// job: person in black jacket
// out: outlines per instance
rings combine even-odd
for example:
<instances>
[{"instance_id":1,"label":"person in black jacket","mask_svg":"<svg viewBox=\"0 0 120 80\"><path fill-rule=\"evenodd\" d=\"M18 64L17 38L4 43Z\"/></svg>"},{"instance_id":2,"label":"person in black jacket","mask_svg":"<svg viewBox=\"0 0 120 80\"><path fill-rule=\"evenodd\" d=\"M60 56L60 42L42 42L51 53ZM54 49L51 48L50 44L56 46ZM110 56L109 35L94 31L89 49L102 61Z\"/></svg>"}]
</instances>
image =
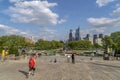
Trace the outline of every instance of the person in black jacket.
<instances>
[{"instance_id":1,"label":"person in black jacket","mask_svg":"<svg viewBox=\"0 0 120 80\"><path fill-rule=\"evenodd\" d=\"M75 56L73 52L71 56L72 61L73 65L75 62Z\"/></svg>"}]
</instances>

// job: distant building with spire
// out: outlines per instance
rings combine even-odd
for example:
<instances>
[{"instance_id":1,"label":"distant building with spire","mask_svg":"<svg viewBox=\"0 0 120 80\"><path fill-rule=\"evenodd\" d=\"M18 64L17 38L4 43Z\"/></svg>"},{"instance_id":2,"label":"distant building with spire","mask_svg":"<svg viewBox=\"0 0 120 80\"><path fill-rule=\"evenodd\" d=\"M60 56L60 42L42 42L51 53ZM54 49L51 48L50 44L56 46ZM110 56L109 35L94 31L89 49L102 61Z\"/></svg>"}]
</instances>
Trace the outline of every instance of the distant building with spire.
<instances>
[{"instance_id":1,"label":"distant building with spire","mask_svg":"<svg viewBox=\"0 0 120 80\"><path fill-rule=\"evenodd\" d=\"M83 39L84 40L88 40L92 43L91 44L95 45L93 44L97 44L102 45L103 44L102 41L103 36L104 37L102 33L100 34L95 34L92 36L89 35L91 34L87 34ZM81 36L80 32L80 28L78 27L75 31L75 37L73 37L73 33L72 29L70 29L69 36L68 42L69 41L75 41L82 40L80 34Z\"/></svg>"},{"instance_id":2,"label":"distant building with spire","mask_svg":"<svg viewBox=\"0 0 120 80\"><path fill-rule=\"evenodd\" d=\"M79 26L76 30L75 35L75 39L76 41L81 39L80 36L80 30Z\"/></svg>"},{"instance_id":3,"label":"distant building with spire","mask_svg":"<svg viewBox=\"0 0 120 80\"><path fill-rule=\"evenodd\" d=\"M81 40L80 33L80 28L78 27L75 32L75 37L73 37L73 33L71 28L69 34L69 40L67 41L71 41L75 40L78 41L76 40Z\"/></svg>"},{"instance_id":4,"label":"distant building with spire","mask_svg":"<svg viewBox=\"0 0 120 80\"><path fill-rule=\"evenodd\" d=\"M72 29L70 29L69 37L69 41L73 41L74 40L72 32Z\"/></svg>"}]
</instances>

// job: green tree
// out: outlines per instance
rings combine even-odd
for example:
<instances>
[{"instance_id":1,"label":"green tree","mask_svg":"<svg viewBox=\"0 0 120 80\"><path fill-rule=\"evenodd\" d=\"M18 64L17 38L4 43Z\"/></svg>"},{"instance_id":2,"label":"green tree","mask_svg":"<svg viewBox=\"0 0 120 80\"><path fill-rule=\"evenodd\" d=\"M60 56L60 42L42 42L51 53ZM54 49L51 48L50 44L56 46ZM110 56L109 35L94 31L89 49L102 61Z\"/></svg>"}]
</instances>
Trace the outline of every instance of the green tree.
<instances>
[{"instance_id":1,"label":"green tree","mask_svg":"<svg viewBox=\"0 0 120 80\"><path fill-rule=\"evenodd\" d=\"M94 43L94 48L97 48L95 49L100 48L103 47L97 43L95 45Z\"/></svg>"},{"instance_id":2,"label":"green tree","mask_svg":"<svg viewBox=\"0 0 120 80\"><path fill-rule=\"evenodd\" d=\"M87 50L91 48L92 46L91 42L87 40L80 40L78 41L71 41L67 43L67 47L71 49L87 49Z\"/></svg>"},{"instance_id":3,"label":"green tree","mask_svg":"<svg viewBox=\"0 0 120 80\"><path fill-rule=\"evenodd\" d=\"M46 49L45 50L51 49L55 49L63 47L63 44L58 41L52 40L54 41L46 41L39 39L35 44L36 48L42 50Z\"/></svg>"},{"instance_id":4,"label":"green tree","mask_svg":"<svg viewBox=\"0 0 120 80\"><path fill-rule=\"evenodd\" d=\"M120 42L120 31L115 32L111 33L111 36L110 34L112 41L113 39L113 43L112 48L117 52L115 53L120 53L120 46L119 48Z\"/></svg>"},{"instance_id":5,"label":"green tree","mask_svg":"<svg viewBox=\"0 0 120 80\"><path fill-rule=\"evenodd\" d=\"M1 36L0 38L0 42L1 46L0 44L1 48L0 46L1 50L6 47L7 47L8 51L9 49L9 54L13 54L18 55L18 48L21 47L25 47L31 45L30 43L26 42L25 38L21 36L17 35L12 35L8 36Z\"/></svg>"},{"instance_id":6,"label":"green tree","mask_svg":"<svg viewBox=\"0 0 120 80\"><path fill-rule=\"evenodd\" d=\"M105 52L107 52L107 49L111 47L112 47L113 43L113 41L111 37L112 36L106 36L102 39L103 45L104 50L105 48Z\"/></svg>"}]
</instances>

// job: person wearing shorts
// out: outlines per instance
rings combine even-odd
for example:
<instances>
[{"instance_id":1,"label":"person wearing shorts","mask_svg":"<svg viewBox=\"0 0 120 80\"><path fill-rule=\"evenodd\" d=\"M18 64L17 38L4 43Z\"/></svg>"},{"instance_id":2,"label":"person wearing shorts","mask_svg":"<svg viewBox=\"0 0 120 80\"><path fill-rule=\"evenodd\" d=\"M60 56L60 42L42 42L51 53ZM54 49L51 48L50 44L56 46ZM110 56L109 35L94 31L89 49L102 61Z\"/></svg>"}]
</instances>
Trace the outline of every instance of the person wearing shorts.
<instances>
[{"instance_id":1,"label":"person wearing shorts","mask_svg":"<svg viewBox=\"0 0 120 80\"><path fill-rule=\"evenodd\" d=\"M34 75L35 69L35 60L34 56L31 56L29 60L29 75L32 75L30 74Z\"/></svg>"}]
</instances>

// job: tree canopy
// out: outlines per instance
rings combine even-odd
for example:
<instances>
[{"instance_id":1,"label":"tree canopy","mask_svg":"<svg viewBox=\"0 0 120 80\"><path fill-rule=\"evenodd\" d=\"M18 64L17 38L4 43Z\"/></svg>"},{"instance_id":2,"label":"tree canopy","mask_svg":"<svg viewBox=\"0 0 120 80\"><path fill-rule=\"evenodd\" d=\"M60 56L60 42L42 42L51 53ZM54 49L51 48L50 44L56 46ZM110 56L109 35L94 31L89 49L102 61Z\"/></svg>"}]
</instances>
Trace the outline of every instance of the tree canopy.
<instances>
[{"instance_id":1,"label":"tree canopy","mask_svg":"<svg viewBox=\"0 0 120 80\"><path fill-rule=\"evenodd\" d=\"M55 49L63 47L63 43L62 43L59 41L51 40L53 41L48 41L40 39L35 43L36 50L37 49L42 50Z\"/></svg>"},{"instance_id":2,"label":"tree canopy","mask_svg":"<svg viewBox=\"0 0 120 80\"><path fill-rule=\"evenodd\" d=\"M77 41L71 41L67 43L67 47L71 49L90 49L92 46L91 42L87 40L79 40Z\"/></svg>"},{"instance_id":3,"label":"tree canopy","mask_svg":"<svg viewBox=\"0 0 120 80\"><path fill-rule=\"evenodd\" d=\"M9 36L1 36L0 39L0 45L1 43L0 47L0 51L2 51L2 49L6 49L9 50L9 54L14 54L18 55L18 50L21 46L23 48L24 47L32 45L24 39L26 38L18 35L11 35Z\"/></svg>"}]
</instances>

